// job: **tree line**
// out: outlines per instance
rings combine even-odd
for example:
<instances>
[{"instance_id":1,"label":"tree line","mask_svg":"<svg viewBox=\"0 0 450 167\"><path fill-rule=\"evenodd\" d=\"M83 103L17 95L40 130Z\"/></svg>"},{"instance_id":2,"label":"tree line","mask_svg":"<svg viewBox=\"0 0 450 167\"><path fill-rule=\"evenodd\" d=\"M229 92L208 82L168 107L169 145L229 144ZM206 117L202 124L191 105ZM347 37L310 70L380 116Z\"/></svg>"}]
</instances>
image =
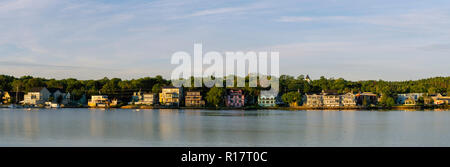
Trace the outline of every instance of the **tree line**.
<instances>
[{"instance_id":1,"label":"tree line","mask_svg":"<svg viewBox=\"0 0 450 167\"><path fill-rule=\"evenodd\" d=\"M282 74L279 78L279 85L280 95L286 95L282 100L295 99L299 99L302 94L309 93L319 93L323 90L333 90L338 93L342 93L352 92L356 93L361 92L370 92L382 95L385 100L390 101L399 93L425 93L434 94L438 93L445 94L450 94L450 77L436 77L418 80L400 81L367 80L363 81L351 81L340 78L327 78L322 75L319 79L308 81L303 74L296 77ZM138 78L140 79L123 80L119 78L106 78L95 80L80 80L73 78L63 79L59 80L55 79L50 79L28 76L17 78L13 76L4 75L0 75L0 90L13 92L17 90L23 92L27 92L34 87L60 88L65 92L69 92L75 100L85 95L88 97L99 94L109 94L118 93L126 91L136 91L143 90L156 93L161 91L162 86L172 85L170 80L166 80L161 76ZM200 91L210 105L221 105L221 99L227 89L219 87L209 88L205 87L197 88L192 86L184 89L189 90L195 90ZM248 104L255 104L260 91L265 88L259 87L249 87L246 85L243 89L247 98ZM249 78L244 78L248 82Z\"/></svg>"}]
</instances>

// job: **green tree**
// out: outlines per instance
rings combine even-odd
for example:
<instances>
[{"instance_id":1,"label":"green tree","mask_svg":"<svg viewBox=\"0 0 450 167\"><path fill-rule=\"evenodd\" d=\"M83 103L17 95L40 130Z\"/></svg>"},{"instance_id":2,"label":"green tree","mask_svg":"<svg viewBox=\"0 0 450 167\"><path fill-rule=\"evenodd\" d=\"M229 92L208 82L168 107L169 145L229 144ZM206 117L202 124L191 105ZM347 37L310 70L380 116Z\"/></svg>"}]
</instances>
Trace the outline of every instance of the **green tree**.
<instances>
[{"instance_id":1,"label":"green tree","mask_svg":"<svg viewBox=\"0 0 450 167\"><path fill-rule=\"evenodd\" d=\"M222 106L223 102L223 99L222 101L225 92L223 88L216 87L212 87L207 93L206 99L209 105L217 107Z\"/></svg>"},{"instance_id":2,"label":"green tree","mask_svg":"<svg viewBox=\"0 0 450 167\"><path fill-rule=\"evenodd\" d=\"M0 75L0 90L9 91L13 89L11 84L10 83L14 81L15 78L11 76L4 75Z\"/></svg>"},{"instance_id":3,"label":"green tree","mask_svg":"<svg viewBox=\"0 0 450 167\"><path fill-rule=\"evenodd\" d=\"M383 107L388 107L388 108L393 106L395 105L395 101L393 97L387 96L382 96L381 98L380 105Z\"/></svg>"},{"instance_id":4,"label":"green tree","mask_svg":"<svg viewBox=\"0 0 450 167\"><path fill-rule=\"evenodd\" d=\"M52 102L56 99L52 96L50 96L48 99L49 102Z\"/></svg>"},{"instance_id":5,"label":"green tree","mask_svg":"<svg viewBox=\"0 0 450 167\"><path fill-rule=\"evenodd\" d=\"M155 93L160 93L162 89L162 85L158 83L159 84L155 84L152 88L152 92Z\"/></svg>"},{"instance_id":6,"label":"green tree","mask_svg":"<svg viewBox=\"0 0 450 167\"><path fill-rule=\"evenodd\" d=\"M429 88L427 93L432 94L438 93L437 92L437 91L435 87L431 87Z\"/></svg>"},{"instance_id":7,"label":"green tree","mask_svg":"<svg viewBox=\"0 0 450 167\"><path fill-rule=\"evenodd\" d=\"M302 98L300 93L298 92L289 92L282 95L282 97L283 102L284 102L291 105L301 104Z\"/></svg>"},{"instance_id":8,"label":"green tree","mask_svg":"<svg viewBox=\"0 0 450 167\"><path fill-rule=\"evenodd\" d=\"M61 104L63 100L63 97L60 95L59 95L56 100L58 104Z\"/></svg>"},{"instance_id":9,"label":"green tree","mask_svg":"<svg viewBox=\"0 0 450 167\"><path fill-rule=\"evenodd\" d=\"M22 80L14 80L11 84L13 88L12 87L12 91L23 91L24 89L24 84Z\"/></svg>"},{"instance_id":10,"label":"green tree","mask_svg":"<svg viewBox=\"0 0 450 167\"><path fill-rule=\"evenodd\" d=\"M418 100L417 104L420 105L424 105L424 96L423 98L422 96L418 98Z\"/></svg>"},{"instance_id":11,"label":"green tree","mask_svg":"<svg viewBox=\"0 0 450 167\"><path fill-rule=\"evenodd\" d=\"M386 101L386 107L391 107L395 105L395 101L393 97L388 97L388 99Z\"/></svg>"}]
</instances>

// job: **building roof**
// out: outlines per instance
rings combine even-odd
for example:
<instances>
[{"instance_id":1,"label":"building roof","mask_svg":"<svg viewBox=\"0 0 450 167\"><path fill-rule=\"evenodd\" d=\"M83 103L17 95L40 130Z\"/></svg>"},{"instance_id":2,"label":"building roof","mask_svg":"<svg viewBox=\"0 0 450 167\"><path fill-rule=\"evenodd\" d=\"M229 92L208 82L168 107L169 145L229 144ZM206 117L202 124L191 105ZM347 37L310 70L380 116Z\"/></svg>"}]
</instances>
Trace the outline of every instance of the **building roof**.
<instances>
[{"instance_id":1,"label":"building roof","mask_svg":"<svg viewBox=\"0 0 450 167\"><path fill-rule=\"evenodd\" d=\"M90 97L101 97L99 96L104 97L108 97L108 95L93 95Z\"/></svg>"},{"instance_id":2,"label":"building roof","mask_svg":"<svg viewBox=\"0 0 450 167\"><path fill-rule=\"evenodd\" d=\"M193 90L189 91L185 91L188 92L202 92L200 91L196 91Z\"/></svg>"},{"instance_id":3,"label":"building roof","mask_svg":"<svg viewBox=\"0 0 450 167\"><path fill-rule=\"evenodd\" d=\"M46 87L34 87L32 88L31 88L29 92L39 92Z\"/></svg>"},{"instance_id":4,"label":"building roof","mask_svg":"<svg viewBox=\"0 0 450 167\"><path fill-rule=\"evenodd\" d=\"M322 93L328 95L338 95L338 91L336 90L323 90Z\"/></svg>"},{"instance_id":5,"label":"building roof","mask_svg":"<svg viewBox=\"0 0 450 167\"><path fill-rule=\"evenodd\" d=\"M178 87L173 86L169 85L171 86L164 86L161 88L166 89L171 89L180 88Z\"/></svg>"},{"instance_id":6,"label":"building roof","mask_svg":"<svg viewBox=\"0 0 450 167\"><path fill-rule=\"evenodd\" d=\"M233 92L242 92L242 89L229 89L228 92L232 93Z\"/></svg>"},{"instance_id":7,"label":"building roof","mask_svg":"<svg viewBox=\"0 0 450 167\"><path fill-rule=\"evenodd\" d=\"M261 97L269 97L273 98L277 97L278 93L277 92L269 91L261 91L260 96Z\"/></svg>"},{"instance_id":8,"label":"building roof","mask_svg":"<svg viewBox=\"0 0 450 167\"><path fill-rule=\"evenodd\" d=\"M243 95L243 91L240 89L229 89L228 91L228 95Z\"/></svg>"},{"instance_id":9,"label":"building roof","mask_svg":"<svg viewBox=\"0 0 450 167\"><path fill-rule=\"evenodd\" d=\"M397 94L397 96L407 96L418 95L422 95L425 93L403 93L401 94Z\"/></svg>"},{"instance_id":10,"label":"building roof","mask_svg":"<svg viewBox=\"0 0 450 167\"><path fill-rule=\"evenodd\" d=\"M319 94L317 93L305 93L305 95L320 95L321 96L320 92Z\"/></svg>"},{"instance_id":11,"label":"building roof","mask_svg":"<svg viewBox=\"0 0 450 167\"><path fill-rule=\"evenodd\" d=\"M363 93L359 93L356 95L370 96L377 96L377 95L371 92L365 92Z\"/></svg>"}]
</instances>

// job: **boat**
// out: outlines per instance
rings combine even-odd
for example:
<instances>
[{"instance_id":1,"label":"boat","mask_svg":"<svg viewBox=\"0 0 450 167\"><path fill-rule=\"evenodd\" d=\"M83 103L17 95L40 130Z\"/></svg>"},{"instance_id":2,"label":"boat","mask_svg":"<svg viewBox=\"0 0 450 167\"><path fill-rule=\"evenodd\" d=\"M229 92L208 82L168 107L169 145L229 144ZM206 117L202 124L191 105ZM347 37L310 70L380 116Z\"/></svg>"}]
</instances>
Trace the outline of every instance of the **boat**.
<instances>
[{"instance_id":1,"label":"boat","mask_svg":"<svg viewBox=\"0 0 450 167\"><path fill-rule=\"evenodd\" d=\"M7 107L12 109L17 108L23 108L23 106L14 104L11 104Z\"/></svg>"}]
</instances>

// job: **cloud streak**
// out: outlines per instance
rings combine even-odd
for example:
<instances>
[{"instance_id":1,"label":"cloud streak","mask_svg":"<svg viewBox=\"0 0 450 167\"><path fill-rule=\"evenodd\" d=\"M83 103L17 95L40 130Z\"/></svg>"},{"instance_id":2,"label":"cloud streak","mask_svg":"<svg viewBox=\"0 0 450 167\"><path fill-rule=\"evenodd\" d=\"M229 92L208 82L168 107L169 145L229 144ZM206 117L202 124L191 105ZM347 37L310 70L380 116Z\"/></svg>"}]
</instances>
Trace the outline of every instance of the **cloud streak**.
<instances>
[{"instance_id":1,"label":"cloud streak","mask_svg":"<svg viewBox=\"0 0 450 167\"><path fill-rule=\"evenodd\" d=\"M189 14L178 16L172 17L172 19L181 19L193 17L198 17L216 15L222 15L229 14L227 15L235 14L239 14L248 12L260 9L266 8L266 6L261 4L251 4L249 5L242 5L237 7L233 7L217 8L203 10L199 10Z\"/></svg>"},{"instance_id":2,"label":"cloud streak","mask_svg":"<svg viewBox=\"0 0 450 167\"><path fill-rule=\"evenodd\" d=\"M415 28L429 29L440 28L450 28L450 13L446 12L438 11L416 11L412 12L408 12L400 14L381 14L371 15L349 16L282 16L275 21L289 23L307 23L322 22L340 24L368 24L381 26L396 27L407 27L408 29Z\"/></svg>"}]
</instances>

